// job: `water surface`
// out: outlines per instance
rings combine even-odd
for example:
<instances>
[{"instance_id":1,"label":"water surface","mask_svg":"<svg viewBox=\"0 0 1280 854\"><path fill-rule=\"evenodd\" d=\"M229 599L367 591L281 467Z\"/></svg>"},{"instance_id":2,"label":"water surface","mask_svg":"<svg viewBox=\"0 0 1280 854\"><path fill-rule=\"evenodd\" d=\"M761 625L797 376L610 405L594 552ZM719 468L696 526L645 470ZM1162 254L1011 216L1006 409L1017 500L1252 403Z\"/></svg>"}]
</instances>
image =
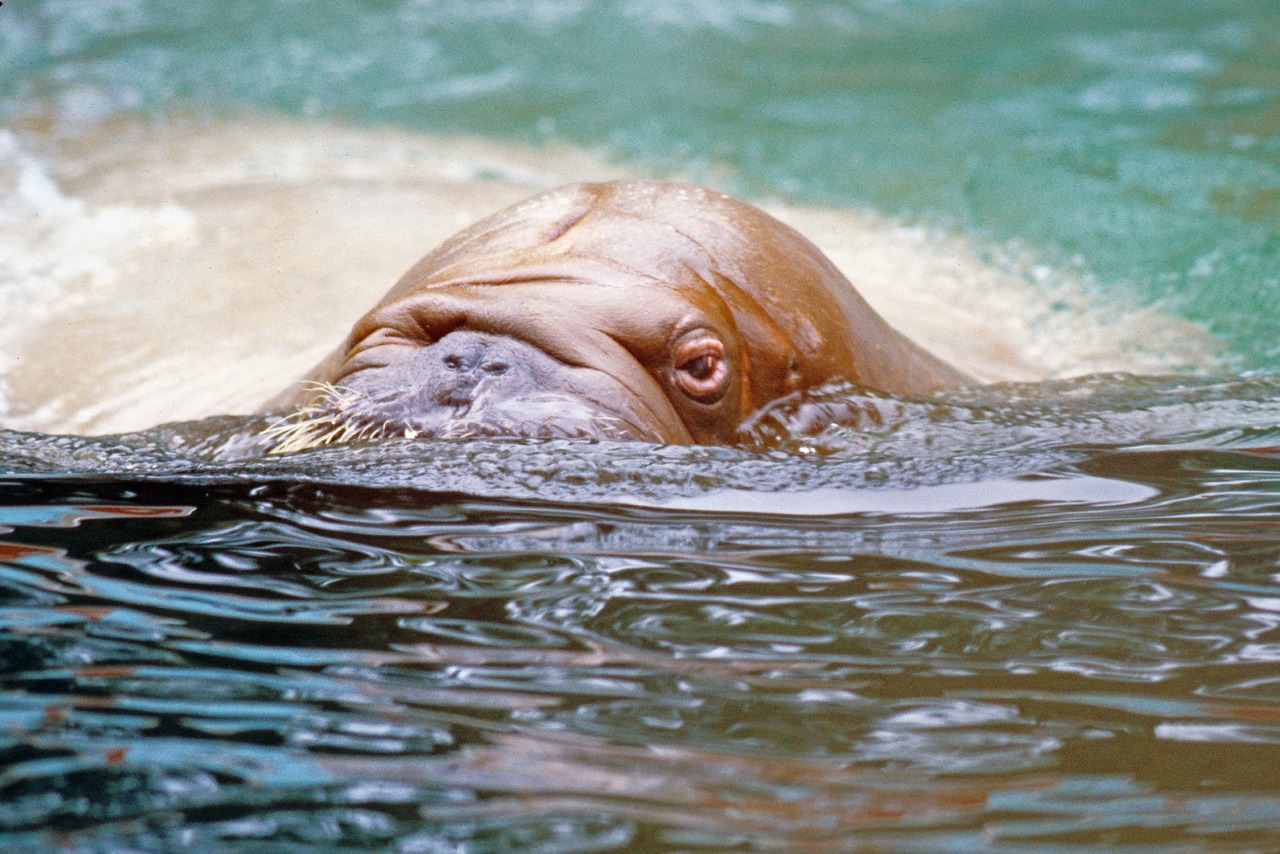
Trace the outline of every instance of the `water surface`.
<instances>
[{"instance_id":1,"label":"water surface","mask_svg":"<svg viewBox=\"0 0 1280 854\"><path fill-rule=\"evenodd\" d=\"M1280 391L1272 380L1200 386L1101 377L1052 388L1074 404L1046 413L1043 386L987 389L959 403L843 397L882 412L880 430L793 438L784 449L754 451L561 441L405 442L231 461L209 457L208 422L116 439L0 434L0 461L9 472L2 496L7 741L0 826L16 847L291 850L299 845L378 850L1055 850L1120 845L1149 850L1266 850L1278 843L1280 743L1277 449ZM218 436L261 423L223 419Z\"/></svg>"}]
</instances>

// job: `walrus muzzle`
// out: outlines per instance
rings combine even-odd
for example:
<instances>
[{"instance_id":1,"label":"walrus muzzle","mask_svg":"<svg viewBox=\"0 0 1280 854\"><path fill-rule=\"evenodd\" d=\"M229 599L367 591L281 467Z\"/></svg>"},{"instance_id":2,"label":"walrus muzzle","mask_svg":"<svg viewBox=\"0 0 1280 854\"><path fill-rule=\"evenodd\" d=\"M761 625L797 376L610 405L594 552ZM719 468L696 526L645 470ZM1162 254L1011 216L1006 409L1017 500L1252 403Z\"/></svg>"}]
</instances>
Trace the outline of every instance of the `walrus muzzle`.
<instances>
[{"instance_id":1,"label":"walrus muzzle","mask_svg":"<svg viewBox=\"0 0 1280 854\"><path fill-rule=\"evenodd\" d=\"M401 435L413 437L460 438L475 436L519 436L535 438L579 438L656 441L662 437L646 425L646 418L624 406L629 397L615 379L602 371L569 365L517 338L460 329L427 346L403 347L397 358L346 375L322 406L366 437Z\"/></svg>"}]
</instances>

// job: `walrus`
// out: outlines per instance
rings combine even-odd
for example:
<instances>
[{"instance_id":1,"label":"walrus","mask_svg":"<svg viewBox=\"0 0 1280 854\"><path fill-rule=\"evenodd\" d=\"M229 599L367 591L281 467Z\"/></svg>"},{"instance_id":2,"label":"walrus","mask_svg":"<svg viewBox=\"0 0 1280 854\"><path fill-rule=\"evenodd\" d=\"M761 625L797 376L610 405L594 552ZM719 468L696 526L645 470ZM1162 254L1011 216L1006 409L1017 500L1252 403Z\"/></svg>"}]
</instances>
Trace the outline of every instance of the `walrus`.
<instances>
[{"instance_id":1,"label":"walrus","mask_svg":"<svg viewBox=\"0 0 1280 854\"><path fill-rule=\"evenodd\" d=\"M269 431L277 453L359 438L507 436L576 437L674 444L732 444L743 420L779 397L839 380L882 392L919 396L970 380L890 327L821 251L796 231L750 204L709 189L682 183L636 180L568 185L538 194L482 220L449 239L412 266L331 355L271 404L272 409L294 412Z\"/></svg>"}]
</instances>

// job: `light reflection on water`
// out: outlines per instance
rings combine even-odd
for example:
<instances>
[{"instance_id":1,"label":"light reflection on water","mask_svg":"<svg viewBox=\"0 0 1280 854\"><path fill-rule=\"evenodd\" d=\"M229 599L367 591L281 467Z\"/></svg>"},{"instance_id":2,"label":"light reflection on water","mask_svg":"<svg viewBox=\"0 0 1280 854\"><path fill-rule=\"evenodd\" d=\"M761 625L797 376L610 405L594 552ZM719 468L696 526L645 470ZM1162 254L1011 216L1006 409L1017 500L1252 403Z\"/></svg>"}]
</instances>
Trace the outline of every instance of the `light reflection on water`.
<instances>
[{"instance_id":1,"label":"light reflection on water","mask_svg":"<svg viewBox=\"0 0 1280 854\"><path fill-rule=\"evenodd\" d=\"M673 508L694 472L715 482L801 466L838 480L854 458L668 449L532 444L350 448L222 468L135 450L134 474L14 475L0 491L3 703L0 825L6 845L77 847L440 850L1050 850L1125 844L1157 849L1263 850L1280 844L1280 608L1277 461L1264 430L1226 435L1209 422L1204 433L1027 456L1060 461L1018 477L992 451L995 476L974 482L946 467L926 477L904 456L881 491L854 479L820 514L802 512L811 495L770 514ZM404 482L416 453L418 477L451 484L450 467L504 453L514 483L555 455L629 472L648 453L655 469L626 505L608 503L618 492L577 482L579 501L475 497ZM6 451L16 470L32 460L65 440L27 436Z\"/></svg>"}]
</instances>

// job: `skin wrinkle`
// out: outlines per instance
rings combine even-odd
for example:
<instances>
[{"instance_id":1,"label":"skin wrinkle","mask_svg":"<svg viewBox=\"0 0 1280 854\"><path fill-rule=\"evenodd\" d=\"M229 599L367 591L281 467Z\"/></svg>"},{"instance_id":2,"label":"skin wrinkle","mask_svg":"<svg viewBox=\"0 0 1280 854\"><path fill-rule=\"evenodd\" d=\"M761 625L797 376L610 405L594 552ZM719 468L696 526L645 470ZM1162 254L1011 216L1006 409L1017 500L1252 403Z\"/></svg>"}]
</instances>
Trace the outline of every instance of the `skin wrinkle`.
<instances>
[{"instance_id":1,"label":"skin wrinkle","mask_svg":"<svg viewBox=\"0 0 1280 854\"><path fill-rule=\"evenodd\" d=\"M638 278L642 278L661 285L670 290L679 291L678 287L669 280L655 274L631 268L624 265L616 259L599 259L612 264ZM663 222L661 226L687 241L701 254L702 259L709 261L715 257L700 242L671 223ZM642 216L626 211L617 211L617 217L624 219L633 219L649 225L655 224L651 218ZM686 260L679 260L678 267L694 272ZM705 283L705 278L695 272L696 276Z\"/></svg>"},{"instance_id":2,"label":"skin wrinkle","mask_svg":"<svg viewBox=\"0 0 1280 854\"><path fill-rule=\"evenodd\" d=\"M408 327L412 321L418 341L406 342L411 346L425 346L418 342L439 340L443 335L434 334L435 328L443 328L446 333L462 328L499 332L540 347L543 341L519 325L528 319L508 310L510 295L502 291L502 285L517 284L536 290L540 285L551 288L580 286L597 290L604 288L626 293L631 290L628 286L578 277L566 278L538 275L503 281L452 281L429 286L422 300L416 300L395 312L393 316L374 315L359 325L376 327L361 340L368 340L383 331L383 327L394 325ZM435 293L442 290L465 292L473 288L477 291L470 296L471 310L458 308L448 312L449 322L428 326L419 319L423 315L438 317L447 313L437 310L437 300L441 302L457 300L453 293ZM568 350L557 350L556 357L576 366L591 367ZM679 295L681 290L667 282L646 277L672 294ZM500 302L495 316L490 315L489 307L491 298ZM521 299L527 303L542 303L545 299Z\"/></svg>"},{"instance_id":3,"label":"skin wrinkle","mask_svg":"<svg viewBox=\"0 0 1280 854\"><path fill-rule=\"evenodd\" d=\"M488 276L461 276L420 286L428 293L446 292L456 290L464 291L469 288L489 288L513 285L571 285L576 284L596 288L624 288L628 286L609 278L600 278L569 274L549 270L545 272L496 274ZM561 257L572 261L580 258L591 266L609 267L627 277L641 279L670 291L679 293L679 288L667 280L626 266L613 259L603 259L590 256L580 256L567 253ZM531 265L523 264L527 270ZM547 262L546 267L554 266Z\"/></svg>"},{"instance_id":4,"label":"skin wrinkle","mask_svg":"<svg viewBox=\"0 0 1280 854\"><path fill-rule=\"evenodd\" d=\"M662 416L667 413L655 413L649 402L651 396L643 394L623 378L614 376L615 380L634 396L655 419L662 421L669 421L673 420ZM620 349L627 353L641 369L640 373L652 386L657 387L657 383L644 368L643 363L626 345L607 330L596 329L596 332L608 338ZM667 401L669 413L678 424L680 418L661 388L657 388L662 398Z\"/></svg>"},{"instance_id":5,"label":"skin wrinkle","mask_svg":"<svg viewBox=\"0 0 1280 854\"><path fill-rule=\"evenodd\" d=\"M572 211L553 224L543 242L550 243L557 241L591 214L598 203L598 199L594 199L580 210Z\"/></svg>"},{"instance_id":6,"label":"skin wrinkle","mask_svg":"<svg viewBox=\"0 0 1280 854\"><path fill-rule=\"evenodd\" d=\"M799 353L789 340L787 332L779 323L774 312L760 302L746 287L727 275L717 272L715 276L721 298L726 290L732 292L735 300L727 300L730 304L748 303L756 309L751 313L733 312L735 324L739 316L746 315L754 324L753 334L767 331L772 345L767 348L755 348L787 354L783 361L783 373L779 385L785 394L794 391L799 381ZM751 363L751 348L744 348L744 372L749 382L757 375ZM756 392L766 393L753 385L750 400L756 400ZM744 418L751 413L743 412Z\"/></svg>"}]
</instances>

